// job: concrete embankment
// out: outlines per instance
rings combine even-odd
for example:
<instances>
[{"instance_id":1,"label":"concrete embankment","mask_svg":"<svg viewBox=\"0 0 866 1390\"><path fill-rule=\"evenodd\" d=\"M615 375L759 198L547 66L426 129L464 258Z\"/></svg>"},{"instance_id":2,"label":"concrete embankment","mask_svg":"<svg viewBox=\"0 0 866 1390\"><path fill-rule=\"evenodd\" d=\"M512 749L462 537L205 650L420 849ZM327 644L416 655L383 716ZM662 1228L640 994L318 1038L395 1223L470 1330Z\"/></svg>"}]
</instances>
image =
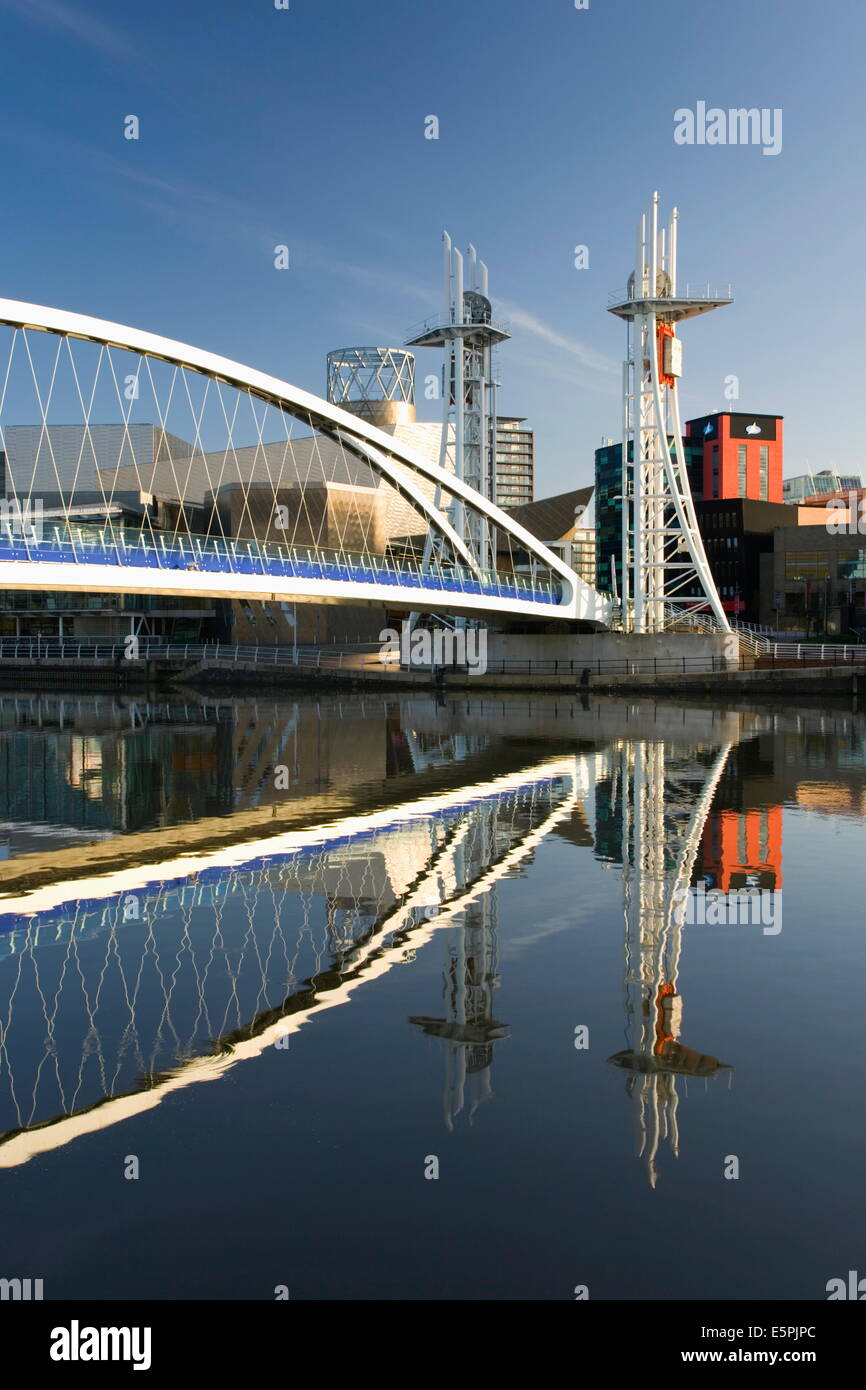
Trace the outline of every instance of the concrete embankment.
<instances>
[{"instance_id":1,"label":"concrete embankment","mask_svg":"<svg viewBox=\"0 0 866 1390\"><path fill-rule=\"evenodd\" d=\"M127 669L122 672L30 664L4 667L0 673L0 689L90 689L136 691L190 687L196 690L245 688L274 691L290 689L319 690L331 688L383 690L512 691L544 691L674 695L688 691L689 695L761 697L773 696L848 699L866 697L866 661L854 665L695 672L591 673L585 680L580 672L558 672L533 670L477 673L466 670L448 670L435 677L432 671L353 667L288 668L277 671L241 663L230 669L199 670L190 678L173 671Z\"/></svg>"},{"instance_id":2,"label":"concrete embankment","mask_svg":"<svg viewBox=\"0 0 866 1390\"><path fill-rule=\"evenodd\" d=\"M587 691L617 693L676 694L687 690L690 695L739 695L757 698L766 695L848 698L866 695L866 661L854 667L803 667L768 670L733 670L697 673L663 674L592 674L584 685L579 673L525 672L492 672L446 671L437 682L430 671L338 669L302 670L276 674L253 668L214 672L196 677L195 686L213 688L249 685L270 689L291 687L310 689L335 687L386 690L443 688L449 692L478 690L509 691Z\"/></svg>"}]
</instances>

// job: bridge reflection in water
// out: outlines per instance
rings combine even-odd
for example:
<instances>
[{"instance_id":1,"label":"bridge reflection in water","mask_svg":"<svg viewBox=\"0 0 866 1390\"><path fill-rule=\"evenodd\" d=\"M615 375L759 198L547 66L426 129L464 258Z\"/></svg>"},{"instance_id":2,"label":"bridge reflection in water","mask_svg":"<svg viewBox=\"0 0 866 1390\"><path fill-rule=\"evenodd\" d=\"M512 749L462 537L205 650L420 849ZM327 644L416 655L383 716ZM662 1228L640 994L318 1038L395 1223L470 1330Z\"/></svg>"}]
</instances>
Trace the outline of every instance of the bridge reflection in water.
<instances>
[{"instance_id":1,"label":"bridge reflection in water","mask_svg":"<svg viewBox=\"0 0 866 1390\"><path fill-rule=\"evenodd\" d=\"M6 900L0 922L0 1016L3 1020L0 1165L9 1165L158 1102L161 1093L213 1076L297 1030L318 1011L348 1000L361 984L404 962L442 926L462 923L480 902L480 954L489 961L493 945L483 900L576 805L574 760L557 760L528 771L396 808L158 866L119 871L91 883L49 885L17 903ZM483 1025L474 993L475 954L458 968L451 1020L455 1046ZM82 896L96 885L101 897Z\"/></svg>"},{"instance_id":2,"label":"bridge reflection in water","mask_svg":"<svg viewBox=\"0 0 866 1390\"><path fill-rule=\"evenodd\" d=\"M318 1013L350 1000L362 985L411 960L439 929L452 927L440 1010L408 1019L415 1029L441 1041L445 1053L444 1122L450 1128L492 1094L492 1054L509 1029L497 1012L497 884L524 865L553 832L589 847L594 843L584 806L595 801L596 854L622 869L625 946L625 1006L630 1045L609 1060L626 1070L649 1179L655 1185L659 1144L666 1139L677 1153L678 1078L709 1075L724 1065L681 1041L678 977L683 928L681 887L692 880L700 837L732 744L714 735L677 751L660 740L614 738L502 774L478 775L487 760L502 767L501 747L468 729L430 737L420 702L395 741L392 725L388 761L407 759L418 774L450 764L452 787L370 811L302 796L295 809L309 808L303 824L273 833L259 768L246 782L245 807L258 807L254 823L237 811L221 820L193 821L172 858L156 856L153 846L172 843L168 830L54 853L61 871L0 900L0 1166L11 1166L146 1110L179 1088L210 1079L288 1039ZM304 713L297 709L258 749L270 769L277 754L291 762L291 742ZM167 708L133 712L128 733L158 729L181 715ZM195 720L221 729L220 711L201 707ZM245 741L230 736L233 759Z\"/></svg>"}]
</instances>

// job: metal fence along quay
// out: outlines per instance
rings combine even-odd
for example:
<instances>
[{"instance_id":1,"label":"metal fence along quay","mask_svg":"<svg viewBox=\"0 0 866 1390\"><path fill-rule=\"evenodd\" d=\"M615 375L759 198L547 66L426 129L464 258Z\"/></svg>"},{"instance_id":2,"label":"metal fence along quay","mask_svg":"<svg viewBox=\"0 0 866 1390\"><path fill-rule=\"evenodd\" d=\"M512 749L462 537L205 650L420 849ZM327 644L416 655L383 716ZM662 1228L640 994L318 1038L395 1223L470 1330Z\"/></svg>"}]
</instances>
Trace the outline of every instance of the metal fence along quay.
<instances>
[{"instance_id":1,"label":"metal fence along quay","mask_svg":"<svg viewBox=\"0 0 866 1390\"><path fill-rule=\"evenodd\" d=\"M159 663L217 669L252 668L259 670L364 670L370 674L436 670L436 663L414 662L410 664L383 657L381 644L348 644L342 647L245 645L219 642L203 644L167 643L134 637L121 642L71 641L37 637L1 637L0 642L0 663L28 662L72 665L103 662L138 667ZM661 676L715 674L738 669L723 656L588 659L579 657L570 659L489 659L484 665L483 675L572 676ZM778 644L748 662L764 669L792 669L824 666L853 668L857 664L866 666L866 646ZM444 670L464 670L465 664L446 662Z\"/></svg>"}]
</instances>

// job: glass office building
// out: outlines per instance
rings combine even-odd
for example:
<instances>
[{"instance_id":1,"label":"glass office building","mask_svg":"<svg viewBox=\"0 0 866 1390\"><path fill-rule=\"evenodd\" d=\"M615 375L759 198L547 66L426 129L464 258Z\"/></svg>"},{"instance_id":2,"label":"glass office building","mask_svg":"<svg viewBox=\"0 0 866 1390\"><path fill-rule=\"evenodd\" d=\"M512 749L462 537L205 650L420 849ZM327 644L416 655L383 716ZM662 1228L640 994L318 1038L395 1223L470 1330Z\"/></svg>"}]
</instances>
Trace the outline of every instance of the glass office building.
<instances>
[{"instance_id":1,"label":"glass office building","mask_svg":"<svg viewBox=\"0 0 866 1390\"><path fill-rule=\"evenodd\" d=\"M622 594L622 494L623 490L622 445L609 441L595 451L596 587L602 592ZM693 499L698 503L705 497L706 462L705 440L702 434L687 435L683 441L687 471Z\"/></svg>"},{"instance_id":2,"label":"glass office building","mask_svg":"<svg viewBox=\"0 0 866 1390\"><path fill-rule=\"evenodd\" d=\"M783 501L797 503L813 497L827 497L834 494L856 491L862 488L862 478L858 475L843 475L831 470L822 470L817 473L807 473L783 480Z\"/></svg>"}]
</instances>

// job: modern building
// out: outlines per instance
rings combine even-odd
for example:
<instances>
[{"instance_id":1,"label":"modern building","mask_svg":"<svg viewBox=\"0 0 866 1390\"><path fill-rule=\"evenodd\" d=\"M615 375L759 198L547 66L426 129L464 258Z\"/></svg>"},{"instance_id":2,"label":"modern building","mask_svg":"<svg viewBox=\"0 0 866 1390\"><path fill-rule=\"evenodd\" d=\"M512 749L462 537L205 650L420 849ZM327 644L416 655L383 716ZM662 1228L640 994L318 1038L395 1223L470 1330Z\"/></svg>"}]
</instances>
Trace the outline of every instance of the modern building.
<instances>
[{"instance_id":1,"label":"modern building","mask_svg":"<svg viewBox=\"0 0 866 1390\"><path fill-rule=\"evenodd\" d=\"M563 542L553 542L550 547L558 552L563 559L588 585L595 586L596 552L596 527L575 527L571 538Z\"/></svg>"},{"instance_id":2,"label":"modern building","mask_svg":"<svg viewBox=\"0 0 866 1390\"><path fill-rule=\"evenodd\" d=\"M861 475L844 475L828 468L815 473L807 473L783 479L783 498L784 502L799 503L807 502L811 499L817 499L822 502L831 496L844 494L862 489L863 485Z\"/></svg>"},{"instance_id":3,"label":"modern building","mask_svg":"<svg viewBox=\"0 0 866 1390\"><path fill-rule=\"evenodd\" d=\"M37 499L43 524L67 520L124 530L198 534L226 538L256 538L299 545L363 549L394 557L424 548L416 509L365 462L332 438L311 435L208 452L152 424L6 426L0 462L4 498ZM130 633L183 641L224 640L248 644L377 640L387 617L385 611L312 603L266 603L117 594L93 595L11 592L0 595L0 635L118 639ZM370 364L371 349L359 349L350 374L351 349L329 357L329 386L343 380L342 404L432 461L440 461L441 425L415 421L412 354L382 348L378 371ZM432 501L436 485L410 478ZM400 397L394 403L384 398L391 390ZM451 497L442 494L439 505L448 506Z\"/></svg>"},{"instance_id":4,"label":"modern building","mask_svg":"<svg viewBox=\"0 0 866 1390\"><path fill-rule=\"evenodd\" d=\"M775 528L791 522L791 510L782 503L761 502L742 498L696 501L696 514L711 571L725 612L742 621L759 622L761 557L772 554Z\"/></svg>"},{"instance_id":5,"label":"modern building","mask_svg":"<svg viewBox=\"0 0 866 1390\"><path fill-rule=\"evenodd\" d=\"M496 420L494 498L497 505L506 510L532 503L535 499L534 458L534 431L525 427L525 417L498 416Z\"/></svg>"},{"instance_id":6,"label":"modern building","mask_svg":"<svg viewBox=\"0 0 866 1390\"><path fill-rule=\"evenodd\" d=\"M185 459L193 453L191 444L151 423L96 424L6 425L3 431L3 450L0 456L4 497L39 498L45 508L62 505L90 509L94 517L102 516L107 496L99 474L122 469L126 488L108 489L111 501L133 507L142 505L141 495L155 466ZM90 518L75 510L79 521Z\"/></svg>"},{"instance_id":7,"label":"modern building","mask_svg":"<svg viewBox=\"0 0 866 1390\"><path fill-rule=\"evenodd\" d=\"M866 635L866 534L860 533L855 522L850 529L839 533L825 524L777 527L773 536L773 550L762 568L760 620L777 628L794 628L817 633ZM799 516L813 512L812 508L800 508Z\"/></svg>"},{"instance_id":8,"label":"modern building","mask_svg":"<svg viewBox=\"0 0 866 1390\"><path fill-rule=\"evenodd\" d=\"M827 507L760 502L738 498L697 502L698 521L713 576L725 611L742 622L758 623L775 629L846 634L866 628L866 526L860 532L856 514L850 524L833 521L844 514Z\"/></svg>"},{"instance_id":9,"label":"modern building","mask_svg":"<svg viewBox=\"0 0 866 1390\"><path fill-rule=\"evenodd\" d=\"M413 352L393 347L353 347L330 351L327 360L327 399L375 425L402 443L451 471L454 465L455 424L449 423L446 449L442 451L442 425L438 422L417 422L415 398L415 358ZM525 427L525 417L497 416L495 422L494 474L490 499L507 511L534 502L534 431ZM404 515L403 533L418 521L415 512L395 493L385 487L389 500L388 534L393 537L402 533L397 517ZM446 506L450 499L442 497L439 505Z\"/></svg>"},{"instance_id":10,"label":"modern building","mask_svg":"<svg viewBox=\"0 0 866 1390\"><path fill-rule=\"evenodd\" d=\"M522 526L571 566L580 577L590 584L595 584L595 529L580 524L592 498L593 487L586 487L533 502L510 510L509 514Z\"/></svg>"},{"instance_id":11,"label":"modern building","mask_svg":"<svg viewBox=\"0 0 866 1390\"><path fill-rule=\"evenodd\" d=\"M609 440L595 452L595 538L596 542L595 585L600 590L621 595L622 591L622 445ZM684 442L686 465L693 496L697 499L703 495L703 446L699 441L686 438ZM671 446L675 453L675 442L671 440Z\"/></svg>"},{"instance_id":12,"label":"modern building","mask_svg":"<svg viewBox=\"0 0 866 1390\"><path fill-rule=\"evenodd\" d=\"M775 503L782 503L783 422L780 416L753 416L740 413L720 412L686 422L683 444L684 459L694 502L738 498ZM622 593L622 503L623 485L622 444L609 440L595 451L596 587L606 592ZM671 448L676 449L676 441L670 439Z\"/></svg>"},{"instance_id":13,"label":"modern building","mask_svg":"<svg viewBox=\"0 0 866 1390\"><path fill-rule=\"evenodd\" d=\"M843 491L817 495L805 498L800 505L801 509L816 509L838 515L840 512L845 514L852 513L855 518L866 521L866 488L860 486Z\"/></svg>"},{"instance_id":14,"label":"modern building","mask_svg":"<svg viewBox=\"0 0 866 1390\"><path fill-rule=\"evenodd\" d=\"M600 591L621 595L623 590L622 557L623 445L609 440L595 451L596 578L594 583Z\"/></svg>"},{"instance_id":15,"label":"modern building","mask_svg":"<svg viewBox=\"0 0 866 1390\"><path fill-rule=\"evenodd\" d=\"M123 594L79 594L68 592L0 590L0 637L41 637L71 640L119 641L130 634L172 642L198 642L228 640L230 634L220 600L188 597Z\"/></svg>"},{"instance_id":16,"label":"modern building","mask_svg":"<svg viewBox=\"0 0 866 1390\"><path fill-rule=\"evenodd\" d=\"M725 611L739 621L766 625L775 629L846 634L866 629L866 527L856 514L826 506L760 502L749 499L732 498L697 502L696 512L710 567Z\"/></svg>"},{"instance_id":17,"label":"modern building","mask_svg":"<svg viewBox=\"0 0 866 1390\"><path fill-rule=\"evenodd\" d=\"M415 356L404 349L385 347L353 347L330 351L327 356L327 400L380 427L416 422L415 393Z\"/></svg>"},{"instance_id":18,"label":"modern building","mask_svg":"<svg viewBox=\"0 0 866 1390\"><path fill-rule=\"evenodd\" d=\"M204 531L207 523L203 511L179 499L182 489L177 476L178 461L193 454L190 443L150 423L96 425L9 425L4 428L0 467L3 499L38 499L40 523L45 525L72 517L78 523L128 530ZM100 594L13 590L0 592L0 636L118 639L131 633L177 641L215 640L228 635L219 602L211 599L114 593ZM158 496L151 484L161 470L174 480Z\"/></svg>"},{"instance_id":19,"label":"modern building","mask_svg":"<svg viewBox=\"0 0 866 1390\"><path fill-rule=\"evenodd\" d=\"M686 439L693 444L703 444L702 483L696 494L704 499L741 498L767 502L782 502L783 420L780 416L720 412L687 422Z\"/></svg>"}]
</instances>

